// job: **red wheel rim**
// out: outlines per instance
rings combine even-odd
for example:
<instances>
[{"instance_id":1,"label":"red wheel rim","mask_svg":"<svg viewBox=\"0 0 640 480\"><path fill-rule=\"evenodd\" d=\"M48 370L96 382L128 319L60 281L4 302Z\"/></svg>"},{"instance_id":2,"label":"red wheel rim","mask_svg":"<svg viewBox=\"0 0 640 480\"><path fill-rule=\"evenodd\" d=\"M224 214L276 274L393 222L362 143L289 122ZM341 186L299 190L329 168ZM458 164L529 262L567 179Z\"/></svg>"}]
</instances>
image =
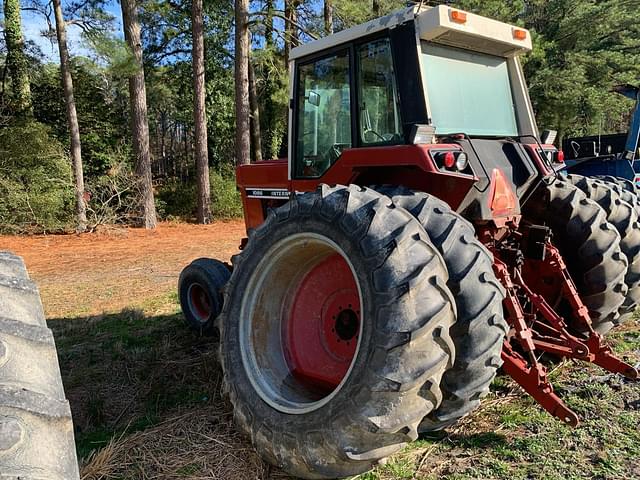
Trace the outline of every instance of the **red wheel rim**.
<instances>
[{"instance_id":1,"label":"red wheel rim","mask_svg":"<svg viewBox=\"0 0 640 480\"><path fill-rule=\"evenodd\" d=\"M291 305L284 319L283 340L284 351L292 374L299 381L320 392L330 392L338 386L348 372L356 352L360 333L360 302L357 285L350 267L340 254L334 253L312 267L303 277L293 292Z\"/></svg>"},{"instance_id":2,"label":"red wheel rim","mask_svg":"<svg viewBox=\"0 0 640 480\"><path fill-rule=\"evenodd\" d=\"M203 288L200 284L194 283L189 286L187 296L190 310L193 316L200 322L206 322L209 318L211 314L211 300L209 295L205 288Z\"/></svg>"},{"instance_id":3,"label":"red wheel rim","mask_svg":"<svg viewBox=\"0 0 640 480\"><path fill-rule=\"evenodd\" d=\"M303 414L322 408L347 385L361 347L364 322L360 321L362 305L358 280L353 266L340 246L332 240L318 233L303 232L284 237L260 258L243 288L239 308L237 341L245 373L261 400L279 411L290 414Z\"/></svg>"}]
</instances>

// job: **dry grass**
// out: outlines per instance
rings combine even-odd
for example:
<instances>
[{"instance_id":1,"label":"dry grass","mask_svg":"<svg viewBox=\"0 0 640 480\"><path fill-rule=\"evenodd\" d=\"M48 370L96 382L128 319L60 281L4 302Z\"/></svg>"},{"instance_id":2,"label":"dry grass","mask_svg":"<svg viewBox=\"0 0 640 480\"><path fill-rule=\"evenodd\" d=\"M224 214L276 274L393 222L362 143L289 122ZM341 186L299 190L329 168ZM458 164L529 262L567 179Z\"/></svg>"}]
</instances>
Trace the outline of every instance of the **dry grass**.
<instances>
[{"instance_id":1,"label":"dry grass","mask_svg":"<svg viewBox=\"0 0 640 480\"><path fill-rule=\"evenodd\" d=\"M206 408L193 410L166 420L151 428L128 436L123 435L113 440L105 447L91 454L86 460L81 469L82 480L101 480L125 478L154 479L227 479L250 480L266 478L269 470L261 461L250 446L238 434L234 429L227 409L212 406Z\"/></svg>"}]
</instances>

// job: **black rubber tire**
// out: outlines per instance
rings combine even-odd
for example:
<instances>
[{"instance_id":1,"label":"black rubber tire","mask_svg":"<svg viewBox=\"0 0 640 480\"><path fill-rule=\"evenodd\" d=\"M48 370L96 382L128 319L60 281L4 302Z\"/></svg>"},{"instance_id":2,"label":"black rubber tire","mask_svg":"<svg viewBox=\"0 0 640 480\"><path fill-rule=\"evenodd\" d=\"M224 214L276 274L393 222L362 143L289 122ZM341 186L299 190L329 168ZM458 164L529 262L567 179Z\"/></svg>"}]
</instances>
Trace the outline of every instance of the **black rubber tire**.
<instances>
[{"instance_id":1,"label":"black rubber tire","mask_svg":"<svg viewBox=\"0 0 640 480\"><path fill-rule=\"evenodd\" d=\"M596 176L595 178L599 179L608 183L616 184L622 189L626 191L631 193L637 197L640 196L640 188L637 187L633 181L623 178L606 175L604 176Z\"/></svg>"},{"instance_id":2,"label":"black rubber tire","mask_svg":"<svg viewBox=\"0 0 640 480\"><path fill-rule=\"evenodd\" d=\"M53 335L47 327L38 290L36 286L29 278L22 259L8 252L0 252L0 479L49 480L77 480L79 476L75 447L72 417L69 405L64 393Z\"/></svg>"},{"instance_id":3,"label":"black rubber tire","mask_svg":"<svg viewBox=\"0 0 640 480\"><path fill-rule=\"evenodd\" d=\"M222 290L227 283L231 275L229 268L224 263L214 259L206 258L197 258L181 271L178 283L178 293L181 306L186 322L190 329L200 336L209 336L214 335L216 331L214 325L215 318L222 312L223 298ZM198 316L193 310L189 297L189 289L194 286L200 286L206 293L211 309L209 316L205 319Z\"/></svg>"},{"instance_id":4,"label":"black rubber tire","mask_svg":"<svg viewBox=\"0 0 640 480\"><path fill-rule=\"evenodd\" d=\"M240 430L250 436L256 449L263 458L292 475L305 478L337 478L362 473L418 437L418 427L424 416L440 404L442 397L439 385L443 374L453 364L454 346L448 332L455 319L455 302L446 284L448 278L443 260L418 222L405 210L394 206L390 199L368 188L321 185L316 192L295 195L287 204L271 212L265 222L252 233L244 251L233 259L234 271L225 294L225 308L217 323L221 329L221 359L224 375L224 384L234 408L234 417ZM339 245L353 266L361 291L363 320L360 346L351 370L334 396L323 406L308 413L286 414L270 406L260 397L247 376L240 351L239 329L241 310L252 275L275 243L301 232L324 236Z\"/></svg>"},{"instance_id":5,"label":"black rubber tire","mask_svg":"<svg viewBox=\"0 0 640 480\"><path fill-rule=\"evenodd\" d=\"M588 198L597 202L607 215L607 221L616 228L621 237L620 246L627 259L628 267L625 280L628 290L625 301L619 311L620 316L619 323L622 323L632 317L635 310L640 302L640 227L637 214L634 207L622 199L618 192L619 188L614 187L598 179L576 175L569 175L567 179L586 194Z\"/></svg>"},{"instance_id":6,"label":"black rubber tire","mask_svg":"<svg viewBox=\"0 0 640 480\"><path fill-rule=\"evenodd\" d=\"M477 238L473 226L441 200L425 193L412 191L402 187L377 187L378 191L390 197L396 205L409 211L421 224L444 258L449 274L448 286L454 295L457 308L457 320L450 332L456 348L456 359L452 368L445 373L441 386L443 393L443 403L425 418L420 427L421 431L440 430L449 426L468 413L479 406L481 398L487 395L498 368L502 365L501 352L508 325L504 318L502 302L505 295L504 289L493 272L493 256Z\"/></svg>"},{"instance_id":7,"label":"black rubber tire","mask_svg":"<svg viewBox=\"0 0 640 480\"><path fill-rule=\"evenodd\" d=\"M640 199L639 195L640 191L632 181L622 178L610 176L598 176L593 178L595 178L605 183L614 189L621 197L625 201L634 207L640 219Z\"/></svg>"},{"instance_id":8,"label":"black rubber tire","mask_svg":"<svg viewBox=\"0 0 640 480\"><path fill-rule=\"evenodd\" d=\"M597 203L587 198L583 192L567 180L555 179L548 183L542 183L524 207L524 216L538 223L546 223L553 231L553 242L558 248L564 259L584 303L589 310L594 329L603 335L619 323L620 317L618 311L624 302L627 291L627 287L624 281L627 270L627 260L620 247L620 236L614 226L606 221L606 213Z\"/></svg>"}]
</instances>

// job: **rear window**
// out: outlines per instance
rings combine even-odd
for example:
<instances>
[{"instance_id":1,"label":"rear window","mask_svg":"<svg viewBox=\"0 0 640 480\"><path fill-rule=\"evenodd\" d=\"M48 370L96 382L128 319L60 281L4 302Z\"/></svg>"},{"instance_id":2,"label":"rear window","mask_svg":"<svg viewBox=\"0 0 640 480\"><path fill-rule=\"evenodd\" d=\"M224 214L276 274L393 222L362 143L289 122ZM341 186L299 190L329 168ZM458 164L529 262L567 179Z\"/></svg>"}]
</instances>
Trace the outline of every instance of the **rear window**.
<instances>
[{"instance_id":1,"label":"rear window","mask_svg":"<svg viewBox=\"0 0 640 480\"><path fill-rule=\"evenodd\" d=\"M438 134L459 133L482 136L518 136L516 116L507 62L505 58L438 45L423 40L422 45L423 67L423 80L427 91L430 107L429 114Z\"/></svg>"}]
</instances>

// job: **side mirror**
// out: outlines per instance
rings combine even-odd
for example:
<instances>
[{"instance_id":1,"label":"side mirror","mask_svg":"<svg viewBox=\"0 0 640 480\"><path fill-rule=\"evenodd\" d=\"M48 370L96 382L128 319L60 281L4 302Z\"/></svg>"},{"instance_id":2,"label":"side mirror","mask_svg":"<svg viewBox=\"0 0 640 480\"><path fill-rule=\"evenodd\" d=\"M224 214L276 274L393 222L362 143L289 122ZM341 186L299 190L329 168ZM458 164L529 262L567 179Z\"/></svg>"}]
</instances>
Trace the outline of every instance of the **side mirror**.
<instances>
[{"instance_id":1,"label":"side mirror","mask_svg":"<svg viewBox=\"0 0 640 480\"><path fill-rule=\"evenodd\" d=\"M311 91L306 99L310 104L316 106L317 108L320 104L321 100L321 95L314 91Z\"/></svg>"},{"instance_id":2,"label":"side mirror","mask_svg":"<svg viewBox=\"0 0 640 480\"><path fill-rule=\"evenodd\" d=\"M541 144L546 145L553 145L557 137L557 131L553 130L546 130L542 132L541 139Z\"/></svg>"}]
</instances>

